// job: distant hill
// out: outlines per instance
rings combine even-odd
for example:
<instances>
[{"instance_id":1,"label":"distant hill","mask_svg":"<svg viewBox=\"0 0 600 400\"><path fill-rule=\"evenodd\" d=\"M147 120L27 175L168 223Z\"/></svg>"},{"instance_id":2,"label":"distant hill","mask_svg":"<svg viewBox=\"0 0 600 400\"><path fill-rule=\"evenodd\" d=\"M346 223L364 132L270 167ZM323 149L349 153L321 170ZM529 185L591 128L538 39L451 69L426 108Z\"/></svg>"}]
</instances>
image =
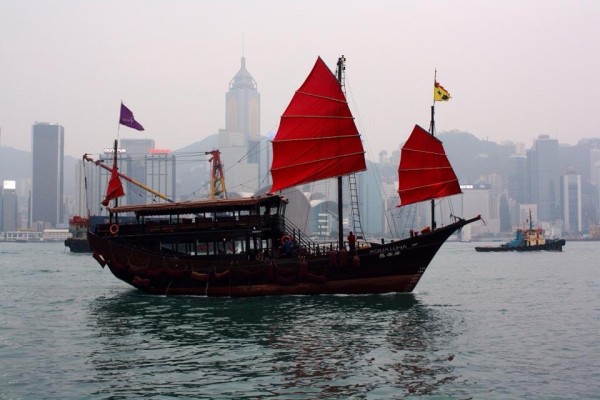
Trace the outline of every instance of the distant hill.
<instances>
[{"instance_id":1,"label":"distant hill","mask_svg":"<svg viewBox=\"0 0 600 400\"><path fill-rule=\"evenodd\" d=\"M443 142L446 153L459 178L460 182L464 184L472 184L482 179L481 178L493 173L504 175L508 175L509 167L510 157L514 152L514 146L479 139L470 133L458 131L451 131L439 133L436 137Z\"/></svg>"},{"instance_id":2,"label":"distant hill","mask_svg":"<svg viewBox=\"0 0 600 400\"><path fill-rule=\"evenodd\" d=\"M26 151L16 149L9 147L0 147L0 181L9 180L27 179L32 177L32 166L31 153Z\"/></svg>"}]
</instances>

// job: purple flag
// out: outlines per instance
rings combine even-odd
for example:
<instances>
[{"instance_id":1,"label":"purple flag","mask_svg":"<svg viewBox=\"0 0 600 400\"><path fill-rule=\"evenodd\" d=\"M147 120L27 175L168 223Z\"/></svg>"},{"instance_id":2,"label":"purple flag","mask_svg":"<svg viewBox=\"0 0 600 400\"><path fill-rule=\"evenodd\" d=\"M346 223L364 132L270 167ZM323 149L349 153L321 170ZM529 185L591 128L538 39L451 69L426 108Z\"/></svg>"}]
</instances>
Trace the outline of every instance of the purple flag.
<instances>
[{"instance_id":1,"label":"purple flag","mask_svg":"<svg viewBox=\"0 0 600 400\"><path fill-rule=\"evenodd\" d=\"M122 103L121 105L120 116L120 124L141 131L145 130L144 129L144 127L134 119L133 113Z\"/></svg>"}]
</instances>

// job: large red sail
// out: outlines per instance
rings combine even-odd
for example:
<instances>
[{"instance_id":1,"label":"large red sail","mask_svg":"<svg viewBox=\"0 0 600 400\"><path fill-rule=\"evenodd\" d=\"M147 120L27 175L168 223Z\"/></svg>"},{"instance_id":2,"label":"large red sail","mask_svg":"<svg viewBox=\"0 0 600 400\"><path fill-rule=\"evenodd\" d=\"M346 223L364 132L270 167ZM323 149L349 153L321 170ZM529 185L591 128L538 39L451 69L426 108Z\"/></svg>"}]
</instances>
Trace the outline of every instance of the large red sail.
<instances>
[{"instance_id":1,"label":"large red sail","mask_svg":"<svg viewBox=\"0 0 600 400\"><path fill-rule=\"evenodd\" d=\"M462 193L457 178L447 157L441 141L416 124L412 133L402 148L398 172L399 176L399 186L400 206Z\"/></svg>"},{"instance_id":2,"label":"large red sail","mask_svg":"<svg viewBox=\"0 0 600 400\"><path fill-rule=\"evenodd\" d=\"M272 192L301 184L343 175L366 169L363 146L352 115L339 82L319 56L308 78L296 92L281 118L279 129L273 141L273 159L271 171L273 181Z\"/></svg>"}]
</instances>

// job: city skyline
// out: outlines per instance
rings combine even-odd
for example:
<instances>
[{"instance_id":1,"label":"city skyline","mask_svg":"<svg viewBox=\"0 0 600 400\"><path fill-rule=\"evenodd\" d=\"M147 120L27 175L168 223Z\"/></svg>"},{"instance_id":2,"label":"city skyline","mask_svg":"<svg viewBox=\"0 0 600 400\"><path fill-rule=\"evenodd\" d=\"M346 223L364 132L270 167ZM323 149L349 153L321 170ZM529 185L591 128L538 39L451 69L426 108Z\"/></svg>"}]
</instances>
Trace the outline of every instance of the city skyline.
<instances>
[{"instance_id":1,"label":"city skyline","mask_svg":"<svg viewBox=\"0 0 600 400\"><path fill-rule=\"evenodd\" d=\"M465 134L443 135L448 157L455 160L454 166L465 194L452 206L459 215L481 214L487 224L472 228L472 236L478 236L510 231L511 227L522 222L522 213L533 207L535 220L543 222L545 227L560 235L555 229L564 229L568 232L586 232L598 218L597 173L597 150L600 146L600 138L582 143L576 146L558 146L558 141L543 135L537 139L537 144L526 150L526 155L514 156L515 146L486 142ZM383 211L376 205L383 201L395 203L390 206L395 209L396 173L399 154L392 154L390 158L383 159L378 166L358 175L359 184L373 187L373 179L385 181L381 192L376 190L361 190L363 211L371 214L364 225L375 232L382 232L381 218ZM83 178L77 175L73 177L74 163L76 159L66 162L66 155L65 162L67 182L75 179L75 194L64 191L68 215L86 215L88 209L84 203L93 210L102 210L80 196L83 189ZM147 139L123 140L123 149L132 150L138 160L143 153L152 155L152 141ZM88 188L98 186L93 197L97 204L105 190L100 182L107 182L107 177L94 178L101 170L89 164ZM27 215L27 196L23 195L22 184L31 185L31 179L17 182L15 188L21 192L21 216ZM198 187L198 177L179 177L179 185L189 187L188 179L192 179L194 188ZM128 161L122 167L128 176L136 175L127 167ZM135 204L139 200L134 193L129 193L130 186L125 194L136 196ZM177 194L186 198L189 191L184 191ZM186 153L172 153L174 158ZM144 181L146 177L138 176L137 181ZM554 220L558 225L547 225ZM205 167L203 176L208 179ZM51 125L40 125L51 128L56 127ZM547 162L558 159L559 163ZM234 194L239 188L233 187ZM519 207L519 216L515 207ZM34 126L35 131L41 126ZM155 189L157 184L150 184ZM419 224L426 225L424 220Z\"/></svg>"},{"instance_id":2,"label":"city skyline","mask_svg":"<svg viewBox=\"0 0 600 400\"><path fill-rule=\"evenodd\" d=\"M119 138L154 138L158 147L176 150L225 128L224 95L243 55L261 94L261 135L274 132L294 90L319 55L333 71L338 56L344 54L348 60L347 73L348 96L370 159L375 160L380 150L397 150L415 123L428 127L434 75L453 97L436 108L437 131L459 130L496 142L508 140L529 145L542 133L569 144L600 134L599 123L588 117L593 114L595 78L594 71L600 67L599 57L591 50L600 37L594 21L600 16L600 4L591 1L509 2L486 4L462 1L447 4L431 1L409 4L386 2L371 4L333 1L324 4L311 1L298 5L271 1L218 3L103 2L98 4L67 1L56 4L7 0L0 4L0 108L1 146L31 150L30 131L35 121L61 124L66 129L65 154L76 157L108 147L117 135L120 100L126 102L146 129L145 133L120 128Z\"/></svg>"}]
</instances>

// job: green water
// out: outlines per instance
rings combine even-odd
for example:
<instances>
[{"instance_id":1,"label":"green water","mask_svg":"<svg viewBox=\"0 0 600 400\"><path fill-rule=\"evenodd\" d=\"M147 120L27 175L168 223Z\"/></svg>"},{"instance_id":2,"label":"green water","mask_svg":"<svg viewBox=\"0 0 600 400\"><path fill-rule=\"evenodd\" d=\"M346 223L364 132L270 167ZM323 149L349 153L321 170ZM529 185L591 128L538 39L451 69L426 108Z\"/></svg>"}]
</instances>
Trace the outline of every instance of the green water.
<instances>
[{"instance_id":1,"label":"green water","mask_svg":"<svg viewBox=\"0 0 600 400\"><path fill-rule=\"evenodd\" d=\"M367 399L510 399L600 399L600 269L598 265L600 243L567 243L564 253L475 253L473 244L446 243L413 293L365 296L296 296L249 299L214 299L198 297L156 297L144 295L120 282L88 256L68 253L61 244L0 243L0 399Z\"/></svg>"}]
</instances>

